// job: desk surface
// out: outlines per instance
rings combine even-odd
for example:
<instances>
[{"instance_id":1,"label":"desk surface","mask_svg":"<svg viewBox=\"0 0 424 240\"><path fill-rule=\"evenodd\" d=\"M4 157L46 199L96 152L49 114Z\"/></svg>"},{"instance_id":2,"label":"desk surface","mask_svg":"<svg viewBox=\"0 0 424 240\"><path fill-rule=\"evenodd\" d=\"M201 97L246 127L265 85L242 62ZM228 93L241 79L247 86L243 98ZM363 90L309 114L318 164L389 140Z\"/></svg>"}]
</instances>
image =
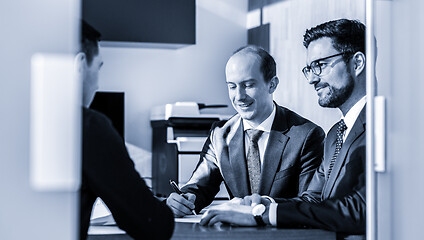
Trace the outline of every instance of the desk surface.
<instances>
[{"instance_id":1,"label":"desk surface","mask_svg":"<svg viewBox=\"0 0 424 240\"><path fill-rule=\"evenodd\" d=\"M280 229L269 227L235 227L227 225L216 225L212 227L202 226L197 223L181 223L177 222L175 225L175 229L171 239L174 240L199 239L232 239L230 240L239 239L247 240L251 239L257 240L261 239L286 240L314 240L318 239L322 240L331 239L331 240L336 239L336 233L317 229ZM132 238L124 234L112 234L110 235L89 235L87 239L90 240L130 240ZM96 228L103 228L103 226L96 226Z\"/></svg>"}]
</instances>

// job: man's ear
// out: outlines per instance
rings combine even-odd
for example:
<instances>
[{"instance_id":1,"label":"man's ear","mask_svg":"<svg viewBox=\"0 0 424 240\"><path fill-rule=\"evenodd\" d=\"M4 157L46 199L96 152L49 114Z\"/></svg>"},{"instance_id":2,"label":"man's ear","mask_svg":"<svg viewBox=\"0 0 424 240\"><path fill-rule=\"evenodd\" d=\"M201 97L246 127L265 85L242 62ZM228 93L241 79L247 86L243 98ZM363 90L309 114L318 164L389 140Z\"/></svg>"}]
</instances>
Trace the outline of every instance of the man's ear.
<instances>
[{"instance_id":1,"label":"man's ear","mask_svg":"<svg viewBox=\"0 0 424 240\"><path fill-rule=\"evenodd\" d=\"M357 77L358 76L364 71L365 71L365 67L366 61L365 55L362 52L358 52L354 54L352 58L353 67L353 71Z\"/></svg>"},{"instance_id":2,"label":"man's ear","mask_svg":"<svg viewBox=\"0 0 424 240\"><path fill-rule=\"evenodd\" d=\"M276 89L279 83L279 80L277 76L274 76L270 81L269 93L271 94L274 93L274 92Z\"/></svg>"},{"instance_id":3,"label":"man's ear","mask_svg":"<svg viewBox=\"0 0 424 240\"><path fill-rule=\"evenodd\" d=\"M79 52L75 57L74 61L75 65L76 72L80 74L82 74L87 65L87 60L85 53L81 52Z\"/></svg>"}]
</instances>

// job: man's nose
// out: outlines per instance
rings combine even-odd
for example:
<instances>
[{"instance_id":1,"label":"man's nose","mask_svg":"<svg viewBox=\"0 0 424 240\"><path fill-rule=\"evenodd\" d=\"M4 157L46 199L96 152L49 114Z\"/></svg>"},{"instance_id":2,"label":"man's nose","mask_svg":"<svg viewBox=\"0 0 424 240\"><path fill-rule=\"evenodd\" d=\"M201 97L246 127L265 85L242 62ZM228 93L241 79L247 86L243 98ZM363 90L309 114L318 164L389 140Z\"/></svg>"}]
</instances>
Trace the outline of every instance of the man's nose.
<instances>
[{"instance_id":1,"label":"man's nose","mask_svg":"<svg viewBox=\"0 0 424 240\"><path fill-rule=\"evenodd\" d=\"M246 97L246 93L244 88L240 87L239 86L236 90L236 95L235 93L236 100L242 100Z\"/></svg>"},{"instance_id":2,"label":"man's nose","mask_svg":"<svg viewBox=\"0 0 424 240\"><path fill-rule=\"evenodd\" d=\"M320 77L311 72L307 79L309 84L313 85L320 81Z\"/></svg>"}]
</instances>

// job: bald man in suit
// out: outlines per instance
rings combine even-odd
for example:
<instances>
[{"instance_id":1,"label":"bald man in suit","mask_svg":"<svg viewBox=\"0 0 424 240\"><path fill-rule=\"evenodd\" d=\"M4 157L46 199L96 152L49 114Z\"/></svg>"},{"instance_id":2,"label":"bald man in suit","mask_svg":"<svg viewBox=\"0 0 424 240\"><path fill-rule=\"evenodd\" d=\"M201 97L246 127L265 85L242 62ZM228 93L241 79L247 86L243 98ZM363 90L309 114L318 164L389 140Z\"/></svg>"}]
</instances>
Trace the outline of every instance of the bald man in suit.
<instances>
[{"instance_id":1,"label":"bald man in suit","mask_svg":"<svg viewBox=\"0 0 424 240\"><path fill-rule=\"evenodd\" d=\"M247 46L236 51L227 62L226 69L226 78L230 99L237 114L228 120L219 122L212 127L210 134L203 148L200 160L189 181L181 190L186 194L180 195L173 193L167 198L167 203L171 208L176 216L191 214L191 210L199 211L206 206L210 204L219 190L220 185L223 181L231 198L236 197L241 198L254 193L275 198L282 197L296 197L306 190L316 169L320 165L322 157L324 132L320 127L290 110L276 104L273 100L273 94L278 85L279 81L276 75L276 65L274 59L263 49L253 46Z\"/></svg>"}]
</instances>

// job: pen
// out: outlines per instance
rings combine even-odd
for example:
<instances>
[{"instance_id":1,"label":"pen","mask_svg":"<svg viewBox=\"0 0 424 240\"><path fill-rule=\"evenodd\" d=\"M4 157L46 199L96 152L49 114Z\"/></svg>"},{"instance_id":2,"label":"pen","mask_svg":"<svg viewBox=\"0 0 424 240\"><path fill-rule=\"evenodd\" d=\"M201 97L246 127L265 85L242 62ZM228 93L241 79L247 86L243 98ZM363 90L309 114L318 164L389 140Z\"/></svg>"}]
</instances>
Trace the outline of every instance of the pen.
<instances>
[{"instance_id":1,"label":"pen","mask_svg":"<svg viewBox=\"0 0 424 240\"><path fill-rule=\"evenodd\" d=\"M173 188L176 193L182 195L183 193L179 188L178 186L174 181L170 180L170 184L172 188ZM195 215L197 215L194 209L193 208L192 213Z\"/></svg>"}]
</instances>

